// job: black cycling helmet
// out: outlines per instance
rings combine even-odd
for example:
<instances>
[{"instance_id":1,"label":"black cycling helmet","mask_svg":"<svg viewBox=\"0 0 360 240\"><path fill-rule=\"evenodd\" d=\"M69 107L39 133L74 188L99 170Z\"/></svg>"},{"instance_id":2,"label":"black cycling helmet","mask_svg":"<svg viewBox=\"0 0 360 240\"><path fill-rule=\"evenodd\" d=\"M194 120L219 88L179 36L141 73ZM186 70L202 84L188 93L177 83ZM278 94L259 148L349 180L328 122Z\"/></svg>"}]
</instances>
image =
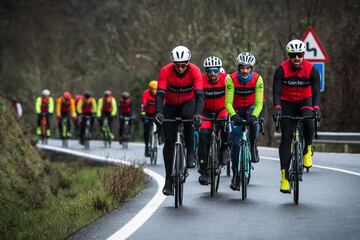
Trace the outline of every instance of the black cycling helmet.
<instances>
[{"instance_id":1,"label":"black cycling helmet","mask_svg":"<svg viewBox=\"0 0 360 240\"><path fill-rule=\"evenodd\" d=\"M87 99L91 97L91 93L89 91L85 91L84 93L84 97Z\"/></svg>"}]
</instances>

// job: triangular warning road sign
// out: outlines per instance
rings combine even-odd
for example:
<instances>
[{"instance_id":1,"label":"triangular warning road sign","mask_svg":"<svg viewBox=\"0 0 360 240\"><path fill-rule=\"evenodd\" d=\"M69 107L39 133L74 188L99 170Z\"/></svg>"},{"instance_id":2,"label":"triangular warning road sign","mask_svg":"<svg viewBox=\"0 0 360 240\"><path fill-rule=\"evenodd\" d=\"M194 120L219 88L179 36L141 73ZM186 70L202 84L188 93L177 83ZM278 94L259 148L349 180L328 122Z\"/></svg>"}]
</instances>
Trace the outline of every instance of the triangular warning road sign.
<instances>
[{"instance_id":1,"label":"triangular warning road sign","mask_svg":"<svg viewBox=\"0 0 360 240\"><path fill-rule=\"evenodd\" d=\"M317 37L313 28L312 27L308 27L302 39L306 46L306 49L304 58L311 61L318 62L329 62L330 60L328 56L321 43Z\"/></svg>"}]
</instances>

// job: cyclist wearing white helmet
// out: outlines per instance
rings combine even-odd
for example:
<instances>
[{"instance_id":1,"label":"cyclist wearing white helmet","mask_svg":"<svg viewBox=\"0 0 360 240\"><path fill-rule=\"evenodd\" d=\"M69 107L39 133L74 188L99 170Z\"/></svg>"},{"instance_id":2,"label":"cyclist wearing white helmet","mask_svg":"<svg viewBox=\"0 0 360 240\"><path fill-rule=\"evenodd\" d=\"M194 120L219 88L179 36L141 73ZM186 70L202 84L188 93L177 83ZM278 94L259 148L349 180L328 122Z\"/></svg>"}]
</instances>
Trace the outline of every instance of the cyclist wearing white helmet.
<instances>
[{"instance_id":1,"label":"cyclist wearing white helmet","mask_svg":"<svg viewBox=\"0 0 360 240\"><path fill-rule=\"evenodd\" d=\"M213 118L215 114L217 119L227 119L228 114L225 108L225 100L226 74L220 72L222 67L222 63L221 59L215 56L210 56L204 60L203 66L206 72L202 76L204 95L204 107L202 115L203 118ZM208 185L208 171L207 173L209 147L211 136L211 128L212 126L211 121L204 121L200 127L198 155L200 164L198 172L200 173L199 182L202 185ZM222 136L222 140L220 162L222 165L226 165L229 153L228 152L228 135L225 134L224 128L225 124L220 125Z\"/></svg>"},{"instance_id":2,"label":"cyclist wearing white helmet","mask_svg":"<svg viewBox=\"0 0 360 240\"><path fill-rule=\"evenodd\" d=\"M231 133L232 145L231 149L232 169L234 174L237 170L236 166L238 166L238 157L240 148L241 128L236 125L244 119L251 123L249 141L250 139L251 161L255 163L259 161L259 158L256 144L260 126L256 122L261 114L263 107L263 99L264 87L263 78L258 73L253 70L256 60L254 55L248 52L243 52L238 55L237 60L238 67L236 71L226 77L226 98L225 106L235 125ZM237 174L238 178L233 177L230 187L233 190L240 190L240 179Z\"/></svg>"},{"instance_id":3,"label":"cyclist wearing white helmet","mask_svg":"<svg viewBox=\"0 0 360 240\"><path fill-rule=\"evenodd\" d=\"M321 119L321 114L319 105L320 99L320 80L319 73L315 67L309 62L304 60L305 44L300 40L294 39L287 44L286 49L289 59L285 60L281 64L276 70L274 74L273 89L273 105L274 103L273 117L276 122L282 115L293 116L314 116L319 122ZM281 178L280 191L283 193L290 193L290 188L288 172L291 155L291 141L294 127L295 128L293 120L280 120L281 132L282 132L279 150L281 170ZM311 120L305 120L303 122L304 130L303 128L305 142L304 157L304 167L309 168L312 166L312 152L311 148L314 131L314 122Z\"/></svg>"},{"instance_id":4,"label":"cyclist wearing white helmet","mask_svg":"<svg viewBox=\"0 0 360 240\"><path fill-rule=\"evenodd\" d=\"M97 111L97 117L100 125L100 129L102 129L103 124L103 120L106 116L107 117L109 125L110 131L110 136L113 140L114 136L112 133L112 121L115 116L116 116L117 112L117 107L116 100L112 95L112 94L111 90L105 90L104 92L104 96L98 100Z\"/></svg>"},{"instance_id":5,"label":"cyclist wearing white helmet","mask_svg":"<svg viewBox=\"0 0 360 240\"><path fill-rule=\"evenodd\" d=\"M189 62L191 58L191 53L189 49L183 46L176 46L171 52L170 58L172 62L161 68L158 78L158 87L155 99L156 105L156 111L155 120L158 125L162 124L164 118L171 119L178 117L186 119L194 118L194 125L201 125L201 119L200 115L203 107L203 89L200 69L196 65ZM163 191L163 195L173 195L171 179L172 162L174 145L176 138L176 123L164 122L165 143L163 152L166 174L165 185ZM193 129L191 123L184 123L184 131L186 146L193 146ZM191 149L187 149L187 167L191 168L195 167L195 153Z\"/></svg>"},{"instance_id":6,"label":"cyclist wearing white helmet","mask_svg":"<svg viewBox=\"0 0 360 240\"><path fill-rule=\"evenodd\" d=\"M50 136L50 116L53 114L54 110L54 101L52 97L49 95L51 94L49 90L45 88L42 92L42 96L37 97L35 104L35 111L37 114L37 125L36 134L40 136L41 134L41 119L43 114L46 114L47 129L46 133L49 138Z\"/></svg>"}]
</instances>

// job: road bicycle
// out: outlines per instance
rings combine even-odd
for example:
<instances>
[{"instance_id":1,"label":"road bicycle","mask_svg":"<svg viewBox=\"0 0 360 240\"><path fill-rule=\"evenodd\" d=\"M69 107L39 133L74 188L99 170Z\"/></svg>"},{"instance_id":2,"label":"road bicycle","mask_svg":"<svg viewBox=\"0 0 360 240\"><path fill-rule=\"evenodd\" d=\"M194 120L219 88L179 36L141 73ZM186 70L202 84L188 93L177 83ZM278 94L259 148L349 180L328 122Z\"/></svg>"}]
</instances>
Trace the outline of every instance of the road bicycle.
<instances>
[{"instance_id":1,"label":"road bicycle","mask_svg":"<svg viewBox=\"0 0 360 240\"><path fill-rule=\"evenodd\" d=\"M245 200L247 197L247 185L249 184L251 176L251 171L254 169L252 165L250 148L250 144L248 134L249 130L247 129L254 124L258 123L258 120L253 123L249 123L246 119L242 119L242 121L238 123L236 123L240 128L241 133L240 146L238 159L237 171L235 171L234 181L235 179L235 181L240 180L242 200Z\"/></svg>"},{"instance_id":2,"label":"road bicycle","mask_svg":"<svg viewBox=\"0 0 360 240\"><path fill-rule=\"evenodd\" d=\"M155 165L157 164L158 148L158 128L154 121L152 120L151 127L151 129L149 137L149 144L150 160L151 164Z\"/></svg>"},{"instance_id":3,"label":"road bicycle","mask_svg":"<svg viewBox=\"0 0 360 240\"><path fill-rule=\"evenodd\" d=\"M91 134L91 116L87 115L82 115L82 121L85 121L85 126L83 139L84 143L84 148L86 149L90 149L90 141L92 137Z\"/></svg>"},{"instance_id":4,"label":"road bicycle","mask_svg":"<svg viewBox=\"0 0 360 240\"><path fill-rule=\"evenodd\" d=\"M131 130L130 127L130 122L133 118L134 117L123 116L121 117L120 118L120 122L123 122L123 132L121 138L121 142L120 140L123 149L128 149L128 145L129 143Z\"/></svg>"},{"instance_id":5,"label":"road bicycle","mask_svg":"<svg viewBox=\"0 0 360 240\"><path fill-rule=\"evenodd\" d=\"M191 119L182 119L181 117L177 117L174 119L164 119L163 123L164 122L175 122L177 126L176 141L174 146L174 150L172 166L172 175L171 173L173 187L175 198L175 208L178 208L179 204L181 206L183 202L183 189L186 178L188 175L186 164L186 151L183 136L183 123L190 122L194 121Z\"/></svg>"},{"instance_id":6,"label":"road bicycle","mask_svg":"<svg viewBox=\"0 0 360 240\"><path fill-rule=\"evenodd\" d=\"M68 125L70 120L68 116L62 116L61 121L61 134L60 134L62 141L62 147L67 148L68 146L69 136L68 132L69 133Z\"/></svg>"},{"instance_id":7,"label":"road bicycle","mask_svg":"<svg viewBox=\"0 0 360 240\"><path fill-rule=\"evenodd\" d=\"M295 204L297 205L299 201L299 182L302 181L303 171L304 167L303 166L303 157L304 147L303 126L302 122L309 119L314 120L315 118L311 116L299 117L283 116L279 119L288 119L296 122L296 126L293 135L291 145L291 155L289 173L289 180L291 189L293 189L293 199ZM317 135L317 122L315 125L315 135ZM276 126L278 130L279 120L277 120Z\"/></svg>"},{"instance_id":8,"label":"road bicycle","mask_svg":"<svg viewBox=\"0 0 360 240\"><path fill-rule=\"evenodd\" d=\"M200 165L198 156L198 152L199 138L199 128L195 128L194 131L194 136L193 147L193 151L195 154L195 159L196 167L198 168Z\"/></svg>"},{"instance_id":9,"label":"road bicycle","mask_svg":"<svg viewBox=\"0 0 360 240\"><path fill-rule=\"evenodd\" d=\"M220 119L216 118L216 115L209 118L205 118L202 120L206 121L210 121L212 125L211 130L211 135L210 139L208 156L207 167L207 171L209 172L210 182L210 196L212 197L217 193L219 185L221 170L220 158L221 152L220 150L222 142L222 131L220 127L219 129L219 124L223 123L224 122L228 120L226 119Z\"/></svg>"},{"instance_id":10,"label":"road bicycle","mask_svg":"<svg viewBox=\"0 0 360 240\"><path fill-rule=\"evenodd\" d=\"M105 149L107 147L111 148L112 139L112 135L110 127L108 118L107 116L103 116L103 122L102 126L103 140Z\"/></svg>"},{"instance_id":11,"label":"road bicycle","mask_svg":"<svg viewBox=\"0 0 360 240\"><path fill-rule=\"evenodd\" d=\"M46 145L48 144L47 127L48 123L47 122L47 114L46 112L42 112L41 115L41 120L40 124L41 132L40 138L41 140L41 144Z\"/></svg>"}]
</instances>

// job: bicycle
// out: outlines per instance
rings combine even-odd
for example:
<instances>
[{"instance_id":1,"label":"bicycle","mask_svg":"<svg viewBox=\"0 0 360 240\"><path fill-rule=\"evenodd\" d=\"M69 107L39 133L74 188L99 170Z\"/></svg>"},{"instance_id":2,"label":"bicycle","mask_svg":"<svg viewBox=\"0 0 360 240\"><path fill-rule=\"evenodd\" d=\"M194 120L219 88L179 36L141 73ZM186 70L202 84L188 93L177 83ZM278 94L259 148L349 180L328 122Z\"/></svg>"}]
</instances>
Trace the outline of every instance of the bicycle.
<instances>
[{"instance_id":1,"label":"bicycle","mask_svg":"<svg viewBox=\"0 0 360 240\"><path fill-rule=\"evenodd\" d=\"M304 139L302 129L303 129L302 125L302 121L309 119L314 120L315 118L311 116L299 117L286 116L282 116L280 119L289 119L296 122L296 126L293 135L291 146L291 154L289 174L290 189L294 189L293 198L295 204L297 205L299 201L299 182L302 181L303 171L303 159L304 143ZM318 126L316 122L315 127L315 134L317 137L317 128ZM278 119L276 123L276 127L278 130L279 123L279 119Z\"/></svg>"},{"instance_id":2,"label":"bicycle","mask_svg":"<svg viewBox=\"0 0 360 240\"><path fill-rule=\"evenodd\" d=\"M195 159L196 167L198 168L200 165L198 157L198 153L199 137L199 130L200 129L196 128L194 130L194 138L193 147L193 151L195 154Z\"/></svg>"},{"instance_id":3,"label":"bicycle","mask_svg":"<svg viewBox=\"0 0 360 240\"><path fill-rule=\"evenodd\" d=\"M130 120L134 118L131 117L124 116L120 117L120 122L123 121L123 133L121 141L120 140L123 149L128 149L128 145L130 138Z\"/></svg>"},{"instance_id":4,"label":"bicycle","mask_svg":"<svg viewBox=\"0 0 360 240\"><path fill-rule=\"evenodd\" d=\"M172 166L172 174L171 174L175 199L175 208L178 208L179 204L181 206L183 202L183 189L186 178L188 175L186 164L186 150L184 145L183 134L182 132L183 128L183 123L188 122L193 122L193 119L182 119L181 117L177 117L174 119L164 119L163 122L174 122L177 124L177 128L176 141L174 146L174 150Z\"/></svg>"},{"instance_id":5,"label":"bicycle","mask_svg":"<svg viewBox=\"0 0 360 240\"><path fill-rule=\"evenodd\" d=\"M212 126L211 130L211 134L209 146L209 151L207 165L207 169L210 170L210 196L212 197L217 193L219 185L221 171L220 156L221 153L220 148L222 143L221 134L221 129L217 127L219 123L226 121L228 120L226 119L220 119L216 118L216 114L215 117L209 118L205 118L202 120L207 121L211 121Z\"/></svg>"},{"instance_id":6,"label":"bicycle","mask_svg":"<svg viewBox=\"0 0 360 240\"><path fill-rule=\"evenodd\" d=\"M85 121L85 126L83 139L84 141L84 147L85 149L89 149L90 148L91 132L91 116L87 115L82 115L82 121Z\"/></svg>"},{"instance_id":7,"label":"bicycle","mask_svg":"<svg viewBox=\"0 0 360 240\"><path fill-rule=\"evenodd\" d=\"M149 139L150 146L149 144L150 160L151 164L156 165L157 163L158 138L158 130L157 126L154 121L152 121L152 125L150 134Z\"/></svg>"},{"instance_id":8,"label":"bicycle","mask_svg":"<svg viewBox=\"0 0 360 240\"><path fill-rule=\"evenodd\" d=\"M112 136L110 127L108 118L107 116L103 116L103 122L102 129L103 135L104 147L109 147L110 149L112 141Z\"/></svg>"},{"instance_id":9,"label":"bicycle","mask_svg":"<svg viewBox=\"0 0 360 240\"><path fill-rule=\"evenodd\" d=\"M239 177L240 179L242 199L244 201L247 197L247 185L249 184L251 176L251 171L254 170L251 159L250 145L248 137L248 127L253 125L254 124L258 123L258 120L253 123L249 123L246 119L241 119L243 120L235 125L237 125L241 127L241 136L240 143L239 158L237 167L237 171L235 171L235 175L234 178L235 182Z\"/></svg>"},{"instance_id":10,"label":"bicycle","mask_svg":"<svg viewBox=\"0 0 360 240\"><path fill-rule=\"evenodd\" d=\"M69 117L67 116L62 116L61 121L61 129L62 127L61 131L62 147L67 148L68 146L69 135L68 132L69 132L68 125Z\"/></svg>"},{"instance_id":11,"label":"bicycle","mask_svg":"<svg viewBox=\"0 0 360 240\"><path fill-rule=\"evenodd\" d=\"M48 123L47 122L47 114L46 112L42 112L41 115L42 115L41 118L40 126L41 128L41 134L40 139L41 137L41 142L43 145L47 145L48 144L47 127Z\"/></svg>"}]
</instances>

